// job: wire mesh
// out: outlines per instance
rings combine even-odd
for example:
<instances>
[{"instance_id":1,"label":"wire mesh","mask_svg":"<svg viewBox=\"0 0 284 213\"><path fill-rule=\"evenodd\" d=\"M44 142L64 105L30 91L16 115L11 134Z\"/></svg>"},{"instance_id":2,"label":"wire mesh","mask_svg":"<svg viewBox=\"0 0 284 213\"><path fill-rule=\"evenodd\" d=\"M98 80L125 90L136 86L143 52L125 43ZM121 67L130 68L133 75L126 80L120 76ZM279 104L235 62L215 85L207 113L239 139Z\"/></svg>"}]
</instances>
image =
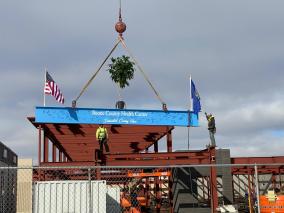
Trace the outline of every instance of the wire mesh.
<instances>
[{"instance_id":1,"label":"wire mesh","mask_svg":"<svg viewBox=\"0 0 284 213\"><path fill-rule=\"evenodd\" d=\"M245 172L235 166L233 171L230 165L217 165L216 167L204 166L180 166L158 167L64 167L32 167L28 168L14 167L0 167L0 213L29 212L39 213L62 212L70 213L117 212L130 213L135 212L139 213L156 212L211 212L213 199L217 199L218 208L214 212L258 212L258 205L262 213L266 210L271 210L271 206L263 201L268 197L275 202L274 208L282 209L278 212L284 212L284 203L279 203L284 195L283 177L282 173L265 172L260 167L257 179L254 166L248 166ZM216 168L215 186L211 174L211 168ZM257 184L259 188L259 205L257 201Z\"/></svg>"}]
</instances>

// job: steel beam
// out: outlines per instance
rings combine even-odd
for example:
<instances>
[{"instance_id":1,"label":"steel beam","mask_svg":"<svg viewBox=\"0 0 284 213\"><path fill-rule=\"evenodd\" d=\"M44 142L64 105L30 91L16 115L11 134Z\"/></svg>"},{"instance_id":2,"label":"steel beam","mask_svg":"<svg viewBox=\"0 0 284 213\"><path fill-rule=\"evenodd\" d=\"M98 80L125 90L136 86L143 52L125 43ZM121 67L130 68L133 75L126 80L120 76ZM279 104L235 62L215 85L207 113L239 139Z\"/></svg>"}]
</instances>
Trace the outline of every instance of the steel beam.
<instances>
[{"instance_id":1,"label":"steel beam","mask_svg":"<svg viewBox=\"0 0 284 213\"><path fill-rule=\"evenodd\" d=\"M52 162L56 162L56 146L53 142L52 145Z\"/></svg>"},{"instance_id":2,"label":"steel beam","mask_svg":"<svg viewBox=\"0 0 284 213\"><path fill-rule=\"evenodd\" d=\"M154 178L155 182L154 180L155 184L155 189L156 205L156 212L159 213L160 213L161 207L161 199L160 184L160 178L158 177L156 177Z\"/></svg>"},{"instance_id":3,"label":"steel beam","mask_svg":"<svg viewBox=\"0 0 284 213\"><path fill-rule=\"evenodd\" d=\"M118 109L96 109L84 108L50 107L36 107L35 114L35 121L38 123L54 123L77 124L104 124L127 125L164 125L187 126L199 126L198 117L198 113L188 112L190 111L154 110L136 110L126 109L122 110Z\"/></svg>"},{"instance_id":4,"label":"steel beam","mask_svg":"<svg viewBox=\"0 0 284 213\"><path fill-rule=\"evenodd\" d=\"M253 212L253 202L251 198L252 194L251 185L251 172L249 168L248 170L248 194L249 204L249 208L250 212Z\"/></svg>"},{"instance_id":5,"label":"steel beam","mask_svg":"<svg viewBox=\"0 0 284 213\"><path fill-rule=\"evenodd\" d=\"M154 152L157 153L158 153L158 144L157 140L154 144Z\"/></svg>"},{"instance_id":6,"label":"steel beam","mask_svg":"<svg viewBox=\"0 0 284 213\"><path fill-rule=\"evenodd\" d=\"M211 207L212 213L213 213L217 212L218 202L217 182L217 173L216 168L215 166L211 166L210 169L210 180L211 198ZM210 162L211 164L215 164L216 162L216 154L215 147L211 147L209 151L210 153Z\"/></svg>"},{"instance_id":7,"label":"steel beam","mask_svg":"<svg viewBox=\"0 0 284 213\"><path fill-rule=\"evenodd\" d=\"M44 132L44 147L43 156L44 154L43 159L44 157L43 162L49 162L49 141L47 137L45 130Z\"/></svg>"},{"instance_id":8,"label":"steel beam","mask_svg":"<svg viewBox=\"0 0 284 213\"><path fill-rule=\"evenodd\" d=\"M42 133L41 135L42 131L42 127L43 126L39 125L38 130L39 135L38 142L38 165L42 164L41 163L41 157L42 149L41 151L42 137Z\"/></svg>"},{"instance_id":9,"label":"steel beam","mask_svg":"<svg viewBox=\"0 0 284 213\"><path fill-rule=\"evenodd\" d=\"M206 149L202 151L196 152L174 152L170 153L166 152L160 153L143 153L121 154L114 154L106 155L106 162L107 166L153 166L162 165L160 166L167 165L185 165L210 164L210 160L209 153Z\"/></svg>"},{"instance_id":10,"label":"steel beam","mask_svg":"<svg viewBox=\"0 0 284 213\"><path fill-rule=\"evenodd\" d=\"M167 135L167 152L172 152L172 131L170 130L168 130Z\"/></svg>"},{"instance_id":11,"label":"steel beam","mask_svg":"<svg viewBox=\"0 0 284 213\"><path fill-rule=\"evenodd\" d=\"M274 156L272 157L239 157L231 158L231 163L234 164L271 164L280 163L284 163L284 156Z\"/></svg>"},{"instance_id":12,"label":"steel beam","mask_svg":"<svg viewBox=\"0 0 284 213\"><path fill-rule=\"evenodd\" d=\"M59 156L59 162L62 162L62 156L63 152L59 149L59 154L58 152Z\"/></svg>"},{"instance_id":13,"label":"steel beam","mask_svg":"<svg viewBox=\"0 0 284 213\"><path fill-rule=\"evenodd\" d=\"M56 144L57 147L59 147L59 149L63 152L65 157L67 157L71 162L72 160L72 159L68 154L64 148L61 144L51 132L47 129L45 129L45 133L52 142Z\"/></svg>"}]
</instances>

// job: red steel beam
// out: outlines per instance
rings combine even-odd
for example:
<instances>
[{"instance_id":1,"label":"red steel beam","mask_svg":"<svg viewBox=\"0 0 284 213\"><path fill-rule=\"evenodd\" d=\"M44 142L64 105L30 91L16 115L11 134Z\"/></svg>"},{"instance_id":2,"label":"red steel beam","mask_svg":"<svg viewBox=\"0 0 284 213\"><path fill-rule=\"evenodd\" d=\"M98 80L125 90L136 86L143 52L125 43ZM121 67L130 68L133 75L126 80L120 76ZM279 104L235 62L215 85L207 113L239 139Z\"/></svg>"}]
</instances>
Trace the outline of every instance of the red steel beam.
<instances>
[{"instance_id":1,"label":"red steel beam","mask_svg":"<svg viewBox=\"0 0 284 213\"><path fill-rule=\"evenodd\" d=\"M42 163L41 166L46 167L44 166L49 167L62 167L69 166L67 167L71 166L69 167L75 166L73 167L82 166L80 167L85 166L95 166L95 162L93 161L77 161L67 162L61 161L63 162L54 162L54 163L52 162ZM64 156L63 159L64 161Z\"/></svg>"},{"instance_id":2,"label":"red steel beam","mask_svg":"<svg viewBox=\"0 0 284 213\"><path fill-rule=\"evenodd\" d=\"M59 153L59 162L62 162L62 154L63 154L61 150L60 149L58 155Z\"/></svg>"},{"instance_id":3,"label":"red steel beam","mask_svg":"<svg viewBox=\"0 0 284 213\"><path fill-rule=\"evenodd\" d=\"M47 137L45 131L44 134L44 151L43 156L44 154L43 159L44 157L43 162L48 162L49 160L49 141Z\"/></svg>"},{"instance_id":4,"label":"red steel beam","mask_svg":"<svg viewBox=\"0 0 284 213\"><path fill-rule=\"evenodd\" d=\"M121 154L115 154L105 155L106 159L106 165L109 166L158 166L181 165L189 165L206 164L210 164L210 156L208 150L203 150L196 152L175 152L169 153L165 152L161 153L143 153ZM82 166L95 165L94 161L85 160L87 161L75 161L62 163L58 162L54 163L45 163L42 165L49 166L53 166L51 165L58 166L60 165L65 166Z\"/></svg>"},{"instance_id":5,"label":"red steel beam","mask_svg":"<svg viewBox=\"0 0 284 213\"><path fill-rule=\"evenodd\" d=\"M45 129L45 132L49 139L58 146L59 149L63 152L64 156L65 156L69 159L72 160L72 159L68 154L64 148L58 141L54 135L47 129Z\"/></svg>"},{"instance_id":6,"label":"red steel beam","mask_svg":"<svg viewBox=\"0 0 284 213\"><path fill-rule=\"evenodd\" d=\"M231 158L231 163L234 164L266 164L283 163L284 165L284 156L274 156L272 157L241 157Z\"/></svg>"},{"instance_id":7,"label":"red steel beam","mask_svg":"<svg viewBox=\"0 0 284 213\"><path fill-rule=\"evenodd\" d=\"M38 165L42 164L41 163L41 155L42 149L41 151L42 137L42 133L41 135L42 130L42 126L40 124L38 128L39 133L38 144Z\"/></svg>"},{"instance_id":8,"label":"red steel beam","mask_svg":"<svg viewBox=\"0 0 284 213\"><path fill-rule=\"evenodd\" d=\"M172 132L170 129L167 133L167 152L172 152Z\"/></svg>"},{"instance_id":9,"label":"red steel beam","mask_svg":"<svg viewBox=\"0 0 284 213\"><path fill-rule=\"evenodd\" d=\"M52 162L56 162L56 146L53 142L52 147Z\"/></svg>"},{"instance_id":10,"label":"red steel beam","mask_svg":"<svg viewBox=\"0 0 284 213\"><path fill-rule=\"evenodd\" d=\"M154 180L155 185L155 189L156 205L156 212L159 213L160 213L161 205L161 198L160 185L160 181L159 177L156 177L154 178L155 182Z\"/></svg>"},{"instance_id":11,"label":"red steel beam","mask_svg":"<svg viewBox=\"0 0 284 213\"><path fill-rule=\"evenodd\" d=\"M270 174L274 173L279 172L283 174L284 172L284 168L279 168L282 166L277 167L276 165L275 167L261 166L263 167L258 170L259 175L260 174ZM237 174L241 175L242 174L248 174L247 167L245 167L245 166L241 168L238 166L236 167L232 167L232 174L236 175Z\"/></svg>"},{"instance_id":12,"label":"red steel beam","mask_svg":"<svg viewBox=\"0 0 284 213\"><path fill-rule=\"evenodd\" d=\"M157 140L154 144L154 152L157 153L158 153L158 144Z\"/></svg>"},{"instance_id":13,"label":"red steel beam","mask_svg":"<svg viewBox=\"0 0 284 213\"><path fill-rule=\"evenodd\" d=\"M264 164L259 166L258 167L258 173L263 174L279 173L277 172L283 173L284 171L284 156L275 156L271 157L241 157L231 158L231 163L234 164ZM233 174L249 174L248 170L253 170L253 168L245 165L241 166L237 165L239 166L234 166L231 168ZM263 165L265 164L283 164L283 166L281 165Z\"/></svg>"},{"instance_id":14,"label":"red steel beam","mask_svg":"<svg viewBox=\"0 0 284 213\"><path fill-rule=\"evenodd\" d=\"M217 212L218 202L217 182L217 168L215 166L211 166L213 167L210 167L210 180L211 198L211 208L213 213ZM211 147L209 151L210 151L210 162L211 164L215 164L216 162L216 152L215 147Z\"/></svg>"},{"instance_id":15,"label":"red steel beam","mask_svg":"<svg viewBox=\"0 0 284 213\"><path fill-rule=\"evenodd\" d=\"M126 154L128 153L122 154L114 154L106 155L107 159L110 160L130 159L137 159L137 160L142 158L144 159L159 158L163 158L168 159L168 157L175 157L179 159L188 158L206 158L207 156L208 160L210 155L207 149L205 150L204 150L193 152L175 152L167 153L169 152L151 153L132 153ZM209 159L208 162L210 163Z\"/></svg>"},{"instance_id":16,"label":"red steel beam","mask_svg":"<svg viewBox=\"0 0 284 213\"><path fill-rule=\"evenodd\" d=\"M125 154L121 154L113 155L115 154L107 155L106 156L106 164L109 166L143 166L141 165L148 166L152 166L159 165L163 166L170 165L179 165L206 164L210 164L209 154L207 150L203 151L195 152L174 152L170 153L166 152L162 153L141 153Z\"/></svg>"},{"instance_id":17,"label":"red steel beam","mask_svg":"<svg viewBox=\"0 0 284 213\"><path fill-rule=\"evenodd\" d=\"M248 195L249 203L249 211L252 212L253 212L252 203L253 203L251 197L252 199L252 191L251 176L251 170L249 169L247 169L248 175L248 191L249 197Z\"/></svg>"}]
</instances>

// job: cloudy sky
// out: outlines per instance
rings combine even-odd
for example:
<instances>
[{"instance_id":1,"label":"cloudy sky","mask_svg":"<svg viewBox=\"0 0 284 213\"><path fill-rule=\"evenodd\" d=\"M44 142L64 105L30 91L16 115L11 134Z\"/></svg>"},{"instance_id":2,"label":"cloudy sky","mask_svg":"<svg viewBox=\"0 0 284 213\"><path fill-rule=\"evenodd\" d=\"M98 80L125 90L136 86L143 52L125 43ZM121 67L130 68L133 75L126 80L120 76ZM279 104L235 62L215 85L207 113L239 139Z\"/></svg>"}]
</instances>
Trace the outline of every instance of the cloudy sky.
<instances>
[{"instance_id":1,"label":"cloudy sky","mask_svg":"<svg viewBox=\"0 0 284 213\"><path fill-rule=\"evenodd\" d=\"M198 128L189 128L190 138L187 137L187 128L177 128L174 132L174 149L186 149L189 140L191 149L202 149L210 142L203 112L212 112L216 118L217 129L216 140L219 148L230 148L232 156L261 156L284 155L284 12L284 1L241 0L235 1L220 0L216 1L168 0L123 0L123 18L127 25L127 30L124 36L128 45L161 95L170 110L187 110L189 99L189 75L192 75L201 97L203 110ZM0 0L0 70L1 74L0 107L0 140L22 157L32 157L36 160L37 152L37 131L25 118L34 115L34 107L43 105L44 66L48 67L49 72L60 86L66 100L66 106L70 106L72 101L78 94L83 86L94 72L112 47L117 37L114 27L118 13L118 0L94 0L77 1L73 0L49 1L34 0L20 1L8 1ZM94 107L113 108L118 97L116 88L109 78L105 67L78 102L78 107ZM138 71L129 87L122 92L129 109L161 109L160 103ZM47 106L59 106L52 97L47 97ZM113 56L127 54L120 46Z\"/></svg>"}]
</instances>

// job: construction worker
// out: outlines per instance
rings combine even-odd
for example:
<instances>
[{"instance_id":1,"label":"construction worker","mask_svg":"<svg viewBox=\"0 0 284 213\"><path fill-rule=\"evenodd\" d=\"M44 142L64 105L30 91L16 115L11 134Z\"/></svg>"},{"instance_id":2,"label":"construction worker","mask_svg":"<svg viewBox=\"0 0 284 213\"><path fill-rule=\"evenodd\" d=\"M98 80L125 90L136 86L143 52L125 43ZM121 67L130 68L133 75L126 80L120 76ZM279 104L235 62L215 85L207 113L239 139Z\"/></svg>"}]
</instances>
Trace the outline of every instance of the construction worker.
<instances>
[{"instance_id":1,"label":"construction worker","mask_svg":"<svg viewBox=\"0 0 284 213\"><path fill-rule=\"evenodd\" d=\"M98 140L100 147L100 153L103 153L103 146L104 144L105 148L106 153L109 153L109 147L107 143L108 137L107 129L101 124L100 124L96 132L96 139Z\"/></svg>"},{"instance_id":2,"label":"construction worker","mask_svg":"<svg viewBox=\"0 0 284 213\"><path fill-rule=\"evenodd\" d=\"M216 146L214 134L216 133L215 119L213 115L211 114L208 115L205 111L205 114L208 122L208 126L209 134L211 142L211 146L215 147Z\"/></svg>"}]
</instances>

